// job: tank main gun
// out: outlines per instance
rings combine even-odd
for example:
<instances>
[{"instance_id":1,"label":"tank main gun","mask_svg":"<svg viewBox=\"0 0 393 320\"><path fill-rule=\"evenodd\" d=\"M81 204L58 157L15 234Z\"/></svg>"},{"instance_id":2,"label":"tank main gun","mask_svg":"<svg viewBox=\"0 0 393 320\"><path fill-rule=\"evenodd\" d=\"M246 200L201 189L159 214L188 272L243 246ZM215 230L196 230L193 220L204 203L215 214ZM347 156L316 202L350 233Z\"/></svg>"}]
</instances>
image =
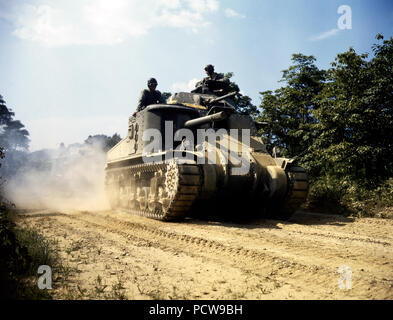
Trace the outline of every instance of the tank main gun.
<instances>
[{"instance_id":1,"label":"tank main gun","mask_svg":"<svg viewBox=\"0 0 393 320\"><path fill-rule=\"evenodd\" d=\"M184 127L189 128L200 126L212 122L225 120L228 116L228 114L224 111L223 111L210 115L194 119L186 121L184 125Z\"/></svg>"},{"instance_id":2,"label":"tank main gun","mask_svg":"<svg viewBox=\"0 0 393 320\"><path fill-rule=\"evenodd\" d=\"M226 119L229 115L229 113L233 113L236 110L229 102L230 108L226 107L227 111L221 111L205 116L187 121L184 125L186 128L190 128L200 126L205 124L210 123L221 121ZM232 92L222 96L208 99L204 100L204 104L209 108L211 108L210 111L214 111L212 110L216 108L212 108L216 103L233 96L237 94L237 92ZM219 109L221 109L222 110L223 109L219 107Z\"/></svg>"}]
</instances>

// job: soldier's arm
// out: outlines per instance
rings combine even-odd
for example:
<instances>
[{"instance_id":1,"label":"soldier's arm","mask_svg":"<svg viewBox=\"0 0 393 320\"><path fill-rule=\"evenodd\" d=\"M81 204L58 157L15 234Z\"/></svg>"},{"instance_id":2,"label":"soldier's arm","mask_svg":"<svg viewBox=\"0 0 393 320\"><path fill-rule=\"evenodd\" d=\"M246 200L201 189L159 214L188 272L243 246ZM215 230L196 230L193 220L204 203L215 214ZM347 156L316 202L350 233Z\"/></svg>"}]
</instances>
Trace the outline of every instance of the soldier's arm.
<instances>
[{"instance_id":1,"label":"soldier's arm","mask_svg":"<svg viewBox=\"0 0 393 320\"><path fill-rule=\"evenodd\" d=\"M141 111L142 110L143 110L146 105L146 96L145 91L144 89L141 93L137 106L137 112Z\"/></svg>"},{"instance_id":2,"label":"soldier's arm","mask_svg":"<svg viewBox=\"0 0 393 320\"><path fill-rule=\"evenodd\" d=\"M196 88L202 85L203 84L203 80L200 81L199 81L195 84L195 88Z\"/></svg>"}]
</instances>

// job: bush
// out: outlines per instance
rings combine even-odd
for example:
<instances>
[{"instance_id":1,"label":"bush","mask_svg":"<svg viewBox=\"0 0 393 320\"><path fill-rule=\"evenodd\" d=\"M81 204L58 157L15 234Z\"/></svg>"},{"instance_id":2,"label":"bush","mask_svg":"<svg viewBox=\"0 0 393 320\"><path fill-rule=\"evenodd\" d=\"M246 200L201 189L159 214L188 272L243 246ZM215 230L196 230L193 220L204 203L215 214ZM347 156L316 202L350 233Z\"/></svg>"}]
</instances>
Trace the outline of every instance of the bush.
<instances>
[{"instance_id":1,"label":"bush","mask_svg":"<svg viewBox=\"0 0 393 320\"><path fill-rule=\"evenodd\" d=\"M323 176L316 179L310 183L310 187L308 199L308 207L313 210L317 210L322 211L327 213L346 214L350 214L349 209L342 201L342 195L346 193L348 188L348 183L343 182L338 179L327 176Z\"/></svg>"},{"instance_id":2,"label":"bush","mask_svg":"<svg viewBox=\"0 0 393 320\"><path fill-rule=\"evenodd\" d=\"M393 178L391 178L380 185L372 189L369 189L361 185L355 185L349 189L347 193L343 195L343 202L354 212L360 216L374 217L389 218L393 218Z\"/></svg>"},{"instance_id":3,"label":"bush","mask_svg":"<svg viewBox=\"0 0 393 320\"><path fill-rule=\"evenodd\" d=\"M36 231L17 227L13 221L13 211L7 206L0 202L0 291L0 297L3 299L50 299L51 297L47 290L38 290L36 279L38 266L46 264L53 265L58 258L57 252L52 249L53 245L36 232Z\"/></svg>"},{"instance_id":4,"label":"bush","mask_svg":"<svg viewBox=\"0 0 393 320\"><path fill-rule=\"evenodd\" d=\"M340 214L372 217L393 218L393 177L377 186L367 186L358 182L353 181L349 178L345 177L340 178L336 177L325 176L318 178L311 182L309 196L309 208L314 210L319 208L326 212Z\"/></svg>"}]
</instances>

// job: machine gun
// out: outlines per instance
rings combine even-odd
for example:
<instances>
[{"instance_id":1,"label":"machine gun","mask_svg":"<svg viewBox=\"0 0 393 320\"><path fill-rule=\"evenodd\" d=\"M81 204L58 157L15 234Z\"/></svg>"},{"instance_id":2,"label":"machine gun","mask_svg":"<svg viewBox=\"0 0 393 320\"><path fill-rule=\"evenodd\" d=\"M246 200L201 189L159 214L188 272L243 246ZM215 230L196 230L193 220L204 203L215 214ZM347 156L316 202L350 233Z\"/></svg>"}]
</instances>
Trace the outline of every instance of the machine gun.
<instances>
[{"instance_id":1,"label":"machine gun","mask_svg":"<svg viewBox=\"0 0 393 320\"><path fill-rule=\"evenodd\" d=\"M207 79L205 77L205 79L201 81L197 84L198 86L193 90L190 92L193 93L212 94L219 95L229 91L229 81L223 81L219 80Z\"/></svg>"},{"instance_id":2,"label":"machine gun","mask_svg":"<svg viewBox=\"0 0 393 320\"><path fill-rule=\"evenodd\" d=\"M223 100L227 98L235 96L238 92L234 91L234 92L229 93L223 96L222 96L215 98L207 99L204 101L205 105L209 108L213 106L214 104Z\"/></svg>"}]
</instances>

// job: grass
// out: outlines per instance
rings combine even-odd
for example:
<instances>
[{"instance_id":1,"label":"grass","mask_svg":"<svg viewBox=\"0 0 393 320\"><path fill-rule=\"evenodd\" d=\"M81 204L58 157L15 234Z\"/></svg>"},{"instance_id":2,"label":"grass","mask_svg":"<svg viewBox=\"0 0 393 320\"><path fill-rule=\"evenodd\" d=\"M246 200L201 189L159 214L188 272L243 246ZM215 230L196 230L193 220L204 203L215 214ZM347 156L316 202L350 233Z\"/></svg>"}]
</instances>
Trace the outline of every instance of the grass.
<instances>
[{"instance_id":1,"label":"grass","mask_svg":"<svg viewBox=\"0 0 393 320\"><path fill-rule=\"evenodd\" d=\"M47 265L51 266L53 271L59 265L57 243L53 241L46 240L44 237L34 230L25 228L17 227L13 221L15 214L12 207L1 203L0 206L0 253L1 259L0 263L1 285L1 298L10 299L51 299L52 297L49 291L45 290L40 290L37 285L38 276L37 272L39 265Z\"/></svg>"},{"instance_id":2,"label":"grass","mask_svg":"<svg viewBox=\"0 0 393 320\"><path fill-rule=\"evenodd\" d=\"M125 288L123 284L123 279L120 277L118 277L118 279L117 283L113 284L112 287L111 295L111 299L116 300L126 300L127 298L123 291L124 291Z\"/></svg>"},{"instance_id":3,"label":"grass","mask_svg":"<svg viewBox=\"0 0 393 320\"><path fill-rule=\"evenodd\" d=\"M49 240L45 239L42 235L35 230L23 228L15 228L15 234L18 241L21 246L27 248L27 253L31 260L28 271L29 275L35 275L39 266L42 265L48 265L52 267L56 265L59 259L58 252L58 242L53 240Z\"/></svg>"},{"instance_id":4,"label":"grass","mask_svg":"<svg viewBox=\"0 0 393 320\"><path fill-rule=\"evenodd\" d=\"M25 299L34 300L53 299L53 290L43 290L39 289L37 284L39 275L37 271L40 265L47 265L51 267L52 271L52 288L68 288L69 278L76 270L63 263L60 258L59 244L57 240L47 239L41 234L33 229L17 226L14 221L16 215L12 206L6 205L0 202L0 266L1 282L0 287L1 291L0 296L3 299ZM76 298L70 293L69 299Z\"/></svg>"},{"instance_id":5,"label":"grass","mask_svg":"<svg viewBox=\"0 0 393 320\"><path fill-rule=\"evenodd\" d=\"M103 294L105 289L106 289L107 285L104 284L101 277L98 275L95 281L95 286L94 286L96 294L98 295L102 295Z\"/></svg>"},{"instance_id":6,"label":"grass","mask_svg":"<svg viewBox=\"0 0 393 320\"><path fill-rule=\"evenodd\" d=\"M107 285L99 274L94 281L94 289L89 290L78 285L77 286L79 298L96 299L101 300L105 299L108 300L126 300L127 298L124 292L125 289L124 284L124 280L120 277L118 277L117 282L110 287Z\"/></svg>"},{"instance_id":7,"label":"grass","mask_svg":"<svg viewBox=\"0 0 393 320\"><path fill-rule=\"evenodd\" d=\"M154 286L149 285L150 288L153 287L153 289L146 290L145 288L138 283L138 278L136 274L134 272L134 282L137 288L138 292L142 295L148 296L149 297L153 300L163 300L167 299L167 297L163 291L163 287L161 283L159 276L157 280L158 284Z\"/></svg>"}]
</instances>

